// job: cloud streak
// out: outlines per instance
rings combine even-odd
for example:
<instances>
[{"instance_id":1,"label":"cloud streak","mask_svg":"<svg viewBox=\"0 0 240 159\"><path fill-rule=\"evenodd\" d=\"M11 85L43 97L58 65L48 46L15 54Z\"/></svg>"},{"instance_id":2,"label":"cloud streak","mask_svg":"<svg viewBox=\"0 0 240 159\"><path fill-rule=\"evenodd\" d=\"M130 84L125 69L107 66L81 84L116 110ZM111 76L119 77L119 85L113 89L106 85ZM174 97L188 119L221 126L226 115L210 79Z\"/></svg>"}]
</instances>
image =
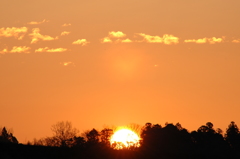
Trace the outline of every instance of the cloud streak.
<instances>
[{"instance_id":1,"label":"cloud streak","mask_svg":"<svg viewBox=\"0 0 240 159\"><path fill-rule=\"evenodd\" d=\"M240 39L234 39L236 40L232 40L232 43L240 43Z\"/></svg>"},{"instance_id":2,"label":"cloud streak","mask_svg":"<svg viewBox=\"0 0 240 159\"><path fill-rule=\"evenodd\" d=\"M34 51L37 52L47 52L51 53L56 52L64 52L68 50L65 48L57 48L51 49L47 47L43 47L45 48L39 48Z\"/></svg>"},{"instance_id":3,"label":"cloud streak","mask_svg":"<svg viewBox=\"0 0 240 159\"><path fill-rule=\"evenodd\" d=\"M120 41L123 43L131 43L133 41L129 39L125 39Z\"/></svg>"},{"instance_id":4,"label":"cloud streak","mask_svg":"<svg viewBox=\"0 0 240 159\"><path fill-rule=\"evenodd\" d=\"M79 39L75 41L72 43L72 44L84 46L88 44L89 43L91 42L89 42L85 39Z\"/></svg>"},{"instance_id":5,"label":"cloud streak","mask_svg":"<svg viewBox=\"0 0 240 159\"><path fill-rule=\"evenodd\" d=\"M71 66L69 65L75 66L73 62L69 61L70 62L63 62L59 63L62 64L64 66Z\"/></svg>"},{"instance_id":6,"label":"cloud streak","mask_svg":"<svg viewBox=\"0 0 240 159\"><path fill-rule=\"evenodd\" d=\"M208 38L204 37L206 38L198 39L188 39L183 41L186 43L194 43L201 44L208 43L212 44L219 43L223 42L223 38L215 38L217 37Z\"/></svg>"},{"instance_id":7,"label":"cloud streak","mask_svg":"<svg viewBox=\"0 0 240 159\"><path fill-rule=\"evenodd\" d=\"M70 33L71 32L63 31L61 34L61 36L69 35Z\"/></svg>"},{"instance_id":8,"label":"cloud streak","mask_svg":"<svg viewBox=\"0 0 240 159\"><path fill-rule=\"evenodd\" d=\"M11 53L31 53L29 52L30 48L31 47L23 46L14 46L10 52Z\"/></svg>"},{"instance_id":9,"label":"cloud streak","mask_svg":"<svg viewBox=\"0 0 240 159\"><path fill-rule=\"evenodd\" d=\"M40 29L38 28L34 28L33 30L32 28L32 33L28 35L30 35L32 37L31 44L38 42L39 40L48 41L54 40L58 38L57 37L55 38L52 37L48 35L43 35L39 33L40 31Z\"/></svg>"},{"instance_id":10,"label":"cloud streak","mask_svg":"<svg viewBox=\"0 0 240 159\"><path fill-rule=\"evenodd\" d=\"M176 44L179 43L179 38L172 35L166 34L163 35L163 37L157 36L153 36L142 33L137 33L137 35L139 35L143 37L144 39L141 41L145 41L149 43L163 43L168 45L172 44Z\"/></svg>"},{"instance_id":11,"label":"cloud streak","mask_svg":"<svg viewBox=\"0 0 240 159\"><path fill-rule=\"evenodd\" d=\"M7 49L2 49L4 50L0 51L0 54L3 54L8 53Z\"/></svg>"},{"instance_id":12,"label":"cloud streak","mask_svg":"<svg viewBox=\"0 0 240 159\"><path fill-rule=\"evenodd\" d=\"M43 24L41 23L49 22L49 21L44 19L44 20L39 22L35 21L28 22L27 24L34 25Z\"/></svg>"},{"instance_id":13,"label":"cloud streak","mask_svg":"<svg viewBox=\"0 0 240 159\"><path fill-rule=\"evenodd\" d=\"M131 41L132 43L132 41L128 39L122 40L121 38L125 37L127 35L120 31L112 31L110 32L109 32L107 37L105 37L99 41L101 41L101 43L112 43L113 42L112 38L116 38L118 39L114 41L117 43L120 42L125 42L126 43Z\"/></svg>"},{"instance_id":14,"label":"cloud streak","mask_svg":"<svg viewBox=\"0 0 240 159\"><path fill-rule=\"evenodd\" d=\"M112 40L108 37L103 37L105 38L101 39L101 43L112 43Z\"/></svg>"},{"instance_id":15,"label":"cloud streak","mask_svg":"<svg viewBox=\"0 0 240 159\"><path fill-rule=\"evenodd\" d=\"M30 49L32 48L25 46L15 46L9 51L6 49L2 49L4 50L0 51L1 54L10 53L30 53Z\"/></svg>"},{"instance_id":16,"label":"cloud streak","mask_svg":"<svg viewBox=\"0 0 240 159\"><path fill-rule=\"evenodd\" d=\"M4 37L14 37L19 39L20 40L22 39L25 34L28 30L27 27L18 27L20 28L14 27L11 28L9 27L5 28L0 28L0 38L1 36Z\"/></svg>"},{"instance_id":17,"label":"cloud streak","mask_svg":"<svg viewBox=\"0 0 240 159\"><path fill-rule=\"evenodd\" d=\"M64 27L71 26L71 24L70 23L66 23L61 26Z\"/></svg>"},{"instance_id":18,"label":"cloud streak","mask_svg":"<svg viewBox=\"0 0 240 159\"><path fill-rule=\"evenodd\" d=\"M114 42L117 43L132 43L133 41L127 38L128 39L118 39Z\"/></svg>"},{"instance_id":19,"label":"cloud streak","mask_svg":"<svg viewBox=\"0 0 240 159\"><path fill-rule=\"evenodd\" d=\"M111 31L110 33L109 31L109 37L117 38L121 38L126 36L126 34L124 34L124 33L120 31L116 31L115 33L115 31Z\"/></svg>"}]
</instances>

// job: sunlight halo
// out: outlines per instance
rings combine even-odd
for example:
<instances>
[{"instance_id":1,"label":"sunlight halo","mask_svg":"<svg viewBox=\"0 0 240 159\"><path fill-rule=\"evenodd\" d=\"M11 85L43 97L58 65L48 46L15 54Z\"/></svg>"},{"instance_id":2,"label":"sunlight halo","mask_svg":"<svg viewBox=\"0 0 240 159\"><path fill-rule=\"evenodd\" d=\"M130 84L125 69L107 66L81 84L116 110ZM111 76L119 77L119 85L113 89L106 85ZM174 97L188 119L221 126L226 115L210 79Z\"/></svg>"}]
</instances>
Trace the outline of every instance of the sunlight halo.
<instances>
[{"instance_id":1,"label":"sunlight halo","mask_svg":"<svg viewBox=\"0 0 240 159\"><path fill-rule=\"evenodd\" d=\"M125 128L124 128L122 129L121 129L115 132L112 136L110 140L110 142L113 148L118 149L128 148L133 147L138 147L140 146L139 142L140 138L136 133L129 129Z\"/></svg>"}]
</instances>

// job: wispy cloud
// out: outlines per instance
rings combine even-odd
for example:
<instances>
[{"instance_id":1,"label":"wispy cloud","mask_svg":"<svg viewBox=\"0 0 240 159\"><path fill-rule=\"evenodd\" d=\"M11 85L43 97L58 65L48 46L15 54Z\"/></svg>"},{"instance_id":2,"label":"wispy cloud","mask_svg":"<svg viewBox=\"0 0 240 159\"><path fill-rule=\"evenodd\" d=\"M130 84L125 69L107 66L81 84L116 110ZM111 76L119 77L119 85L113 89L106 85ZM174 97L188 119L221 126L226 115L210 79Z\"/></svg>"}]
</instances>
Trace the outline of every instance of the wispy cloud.
<instances>
[{"instance_id":1,"label":"wispy cloud","mask_svg":"<svg viewBox=\"0 0 240 159\"><path fill-rule=\"evenodd\" d=\"M207 42L207 38L204 38L200 39L190 39L184 40L184 42L189 43L196 43L200 44L205 43Z\"/></svg>"},{"instance_id":2,"label":"wispy cloud","mask_svg":"<svg viewBox=\"0 0 240 159\"><path fill-rule=\"evenodd\" d=\"M145 38L144 39L144 40L150 43L162 43L163 41L164 40L160 37L159 36L155 36L147 35L143 33L141 33L137 34Z\"/></svg>"},{"instance_id":3,"label":"wispy cloud","mask_svg":"<svg viewBox=\"0 0 240 159\"><path fill-rule=\"evenodd\" d=\"M27 27L22 27L16 28L18 27L14 27L10 28L8 27L6 28L0 28L0 38L1 36L4 37L14 37L19 39L20 40L21 40L27 31L28 30Z\"/></svg>"},{"instance_id":4,"label":"wispy cloud","mask_svg":"<svg viewBox=\"0 0 240 159\"><path fill-rule=\"evenodd\" d=\"M126 41L124 41L118 38L122 38L126 36L127 35L120 31L112 31L110 32L109 32L107 37L105 37L99 41L101 41L101 43L111 43L114 41L110 38L117 38L119 39L115 40L116 43L121 42L129 42L129 38L128 40L126 39L124 40Z\"/></svg>"},{"instance_id":5,"label":"wispy cloud","mask_svg":"<svg viewBox=\"0 0 240 159\"><path fill-rule=\"evenodd\" d=\"M39 34L40 30L39 28L35 28L33 29L31 34L29 34L32 38L31 44L38 42L40 39L44 41L48 41L58 39L56 38L58 37L54 38L48 35L41 35L40 32Z\"/></svg>"},{"instance_id":6,"label":"wispy cloud","mask_svg":"<svg viewBox=\"0 0 240 159\"><path fill-rule=\"evenodd\" d=\"M3 54L8 53L7 49L2 49L4 50L0 51L0 54Z\"/></svg>"},{"instance_id":7,"label":"wispy cloud","mask_svg":"<svg viewBox=\"0 0 240 159\"><path fill-rule=\"evenodd\" d=\"M123 43L131 43L133 41L129 39L125 39L120 41Z\"/></svg>"},{"instance_id":8,"label":"wispy cloud","mask_svg":"<svg viewBox=\"0 0 240 159\"><path fill-rule=\"evenodd\" d=\"M206 38L198 39L188 39L183 41L186 43L195 43L200 44L207 43L207 42L211 44L219 43L223 42L223 38L215 38L217 37L208 38L204 37Z\"/></svg>"},{"instance_id":9,"label":"wispy cloud","mask_svg":"<svg viewBox=\"0 0 240 159\"><path fill-rule=\"evenodd\" d=\"M119 39L118 39L114 42L119 43L132 43L133 41L129 39L123 39L125 40Z\"/></svg>"},{"instance_id":10,"label":"wispy cloud","mask_svg":"<svg viewBox=\"0 0 240 159\"><path fill-rule=\"evenodd\" d=\"M163 37L163 40L164 44L168 44L168 45L173 43L174 44L180 43L179 42L179 38L172 35L165 34Z\"/></svg>"},{"instance_id":11,"label":"wispy cloud","mask_svg":"<svg viewBox=\"0 0 240 159\"><path fill-rule=\"evenodd\" d=\"M68 35L70 34L70 32L64 31L61 33L61 36Z\"/></svg>"},{"instance_id":12,"label":"wispy cloud","mask_svg":"<svg viewBox=\"0 0 240 159\"><path fill-rule=\"evenodd\" d=\"M62 64L64 66L68 66L72 65L75 66L73 62L69 61L70 62L63 62L59 63Z\"/></svg>"},{"instance_id":13,"label":"wispy cloud","mask_svg":"<svg viewBox=\"0 0 240 159\"><path fill-rule=\"evenodd\" d=\"M25 46L15 46L9 51L6 49L2 49L4 50L0 51L1 54L10 53L30 53L30 49L32 48Z\"/></svg>"},{"instance_id":14,"label":"wispy cloud","mask_svg":"<svg viewBox=\"0 0 240 159\"><path fill-rule=\"evenodd\" d=\"M30 48L31 47L23 46L14 46L10 52L11 53L31 53L29 52Z\"/></svg>"},{"instance_id":15,"label":"wispy cloud","mask_svg":"<svg viewBox=\"0 0 240 159\"><path fill-rule=\"evenodd\" d=\"M240 43L240 39L234 39L236 40L232 40L232 43Z\"/></svg>"},{"instance_id":16,"label":"wispy cloud","mask_svg":"<svg viewBox=\"0 0 240 159\"><path fill-rule=\"evenodd\" d=\"M66 23L61 26L65 27L70 26L72 25L70 23Z\"/></svg>"},{"instance_id":17,"label":"wispy cloud","mask_svg":"<svg viewBox=\"0 0 240 159\"><path fill-rule=\"evenodd\" d=\"M84 46L88 44L89 43L91 42L89 42L85 39L79 39L75 41L71 44L81 45Z\"/></svg>"},{"instance_id":18,"label":"wispy cloud","mask_svg":"<svg viewBox=\"0 0 240 159\"><path fill-rule=\"evenodd\" d=\"M34 51L37 52L64 52L68 50L65 48L57 48L51 49L47 47L43 48L39 48Z\"/></svg>"},{"instance_id":19,"label":"wispy cloud","mask_svg":"<svg viewBox=\"0 0 240 159\"><path fill-rule=\"evenodd\" d=\"M48 49L47 52L64 52L68 50L65 48L56 48L54 49Z\"/></svg>"},{"instance_id":20,"label":"wispy cloud","mask_svg":"<svg viewBox=\"0 0 240 159\"><path fill-rule=\"evenodd\" d=\"M208 40L210 44L220 43L223 42L223 38L219 38L214 37L210 38Z\"/></svg>"},{"instance_id":21,"label":"wispy cloud","mask_svg":"<svg viewBox=\"0 0 240 159\"><path fill-rule=\"evenodd\" d=\"M108 37L106 37L100 40L102 41L100 42L105 43L112 43L112 40Z\"/></svg>"},{"instance_id":22,"label":"wispy cloud","mask_svg":"<svg viewBox=\"0 0 240 159\"><path fill-rule=\"evenodd\" d=\"M46 51L50 48L46 47L44 48L39 48L34 51L36 52L48 52Z\"/></svg>"},{"instance_id":23,"label":"wispy cloud","mask_svg":"<svg viewBox=\"0 0 240 159\"><path fill-rule=\"evenodd\" d=\"M126 34L124 34L124 33L120 31L116 31L115 33L115 31L111 31L110 33L109 31L109 37L117 38L121 38L126 36Z\"/></svg>"},{"instance_id":24,"label":"wispy cloud","mask_svg":"<svg viewBox=\"0 0 240 159\"><path fill-rule=\"evenodd\" d=\"M167 45L171 44L175 44L179 43L179 38L172 35L166 34L163 35L163 37L157 36L153 36L142 33L138 33L138 35L142 36L144 38L143 41L145 41L149 43L160 43L169 44Z\"/></svg>"},{"instance_id":25,"label":"wispy cloud","mask_svg":"<svg viewBox=\"0 0 240 159\"><path fill-rule=\"evenodd\" d=\"M28 22L27 24L34 25L45 23L45 22L49 22L49 20L45 20L44 18L44 20L39 22L35 21Z\"/></svg>"}]
</instances>

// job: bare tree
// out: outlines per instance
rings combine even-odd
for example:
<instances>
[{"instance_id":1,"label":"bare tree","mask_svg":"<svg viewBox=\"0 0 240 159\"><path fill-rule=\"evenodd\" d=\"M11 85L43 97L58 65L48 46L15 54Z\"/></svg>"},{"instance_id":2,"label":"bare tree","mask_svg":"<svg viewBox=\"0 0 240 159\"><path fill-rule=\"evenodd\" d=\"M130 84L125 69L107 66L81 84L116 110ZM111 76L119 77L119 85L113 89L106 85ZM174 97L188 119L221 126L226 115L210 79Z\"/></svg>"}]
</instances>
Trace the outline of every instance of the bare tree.
<instances>
[{"instance_id":1,"label":"bare tree","mask_svg":"<svg viewBox=\"0 0 240 159\"><path fill-rule=\"evenodd\" d=\"M51 142L52 145L57 146L64 146L71 147L72 142L74 137L76 137L78 130L75 128L73 128L71 122L66 121L66 122L61 121L53 125L51 129L53 133L53 136L50 141L50 139L48 139L48 142Z\"/></svg>"}]
</instances>

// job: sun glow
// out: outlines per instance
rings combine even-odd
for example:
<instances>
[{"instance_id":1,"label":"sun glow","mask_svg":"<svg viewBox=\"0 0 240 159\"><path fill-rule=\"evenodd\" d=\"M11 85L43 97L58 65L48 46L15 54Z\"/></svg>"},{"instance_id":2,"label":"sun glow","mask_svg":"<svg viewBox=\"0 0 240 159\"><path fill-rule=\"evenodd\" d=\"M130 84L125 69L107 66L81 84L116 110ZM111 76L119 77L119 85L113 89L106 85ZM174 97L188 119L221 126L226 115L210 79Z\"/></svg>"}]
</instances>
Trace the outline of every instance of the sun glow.
<instances>
[{"instance_id":1,"label":"sun glow","mask_svg":"<svg viewBox=\"0 0 240 159\"><path fill-rule=\"evenodd\" d=\"M121 129L115 132L112 136L110 140L112 147L116 149L120 149L134 147L138 147L140 146L139 142L140 138L139 137L136 133L129 129L123 128L125 129Z\"/></svg>"}]
</instances>

